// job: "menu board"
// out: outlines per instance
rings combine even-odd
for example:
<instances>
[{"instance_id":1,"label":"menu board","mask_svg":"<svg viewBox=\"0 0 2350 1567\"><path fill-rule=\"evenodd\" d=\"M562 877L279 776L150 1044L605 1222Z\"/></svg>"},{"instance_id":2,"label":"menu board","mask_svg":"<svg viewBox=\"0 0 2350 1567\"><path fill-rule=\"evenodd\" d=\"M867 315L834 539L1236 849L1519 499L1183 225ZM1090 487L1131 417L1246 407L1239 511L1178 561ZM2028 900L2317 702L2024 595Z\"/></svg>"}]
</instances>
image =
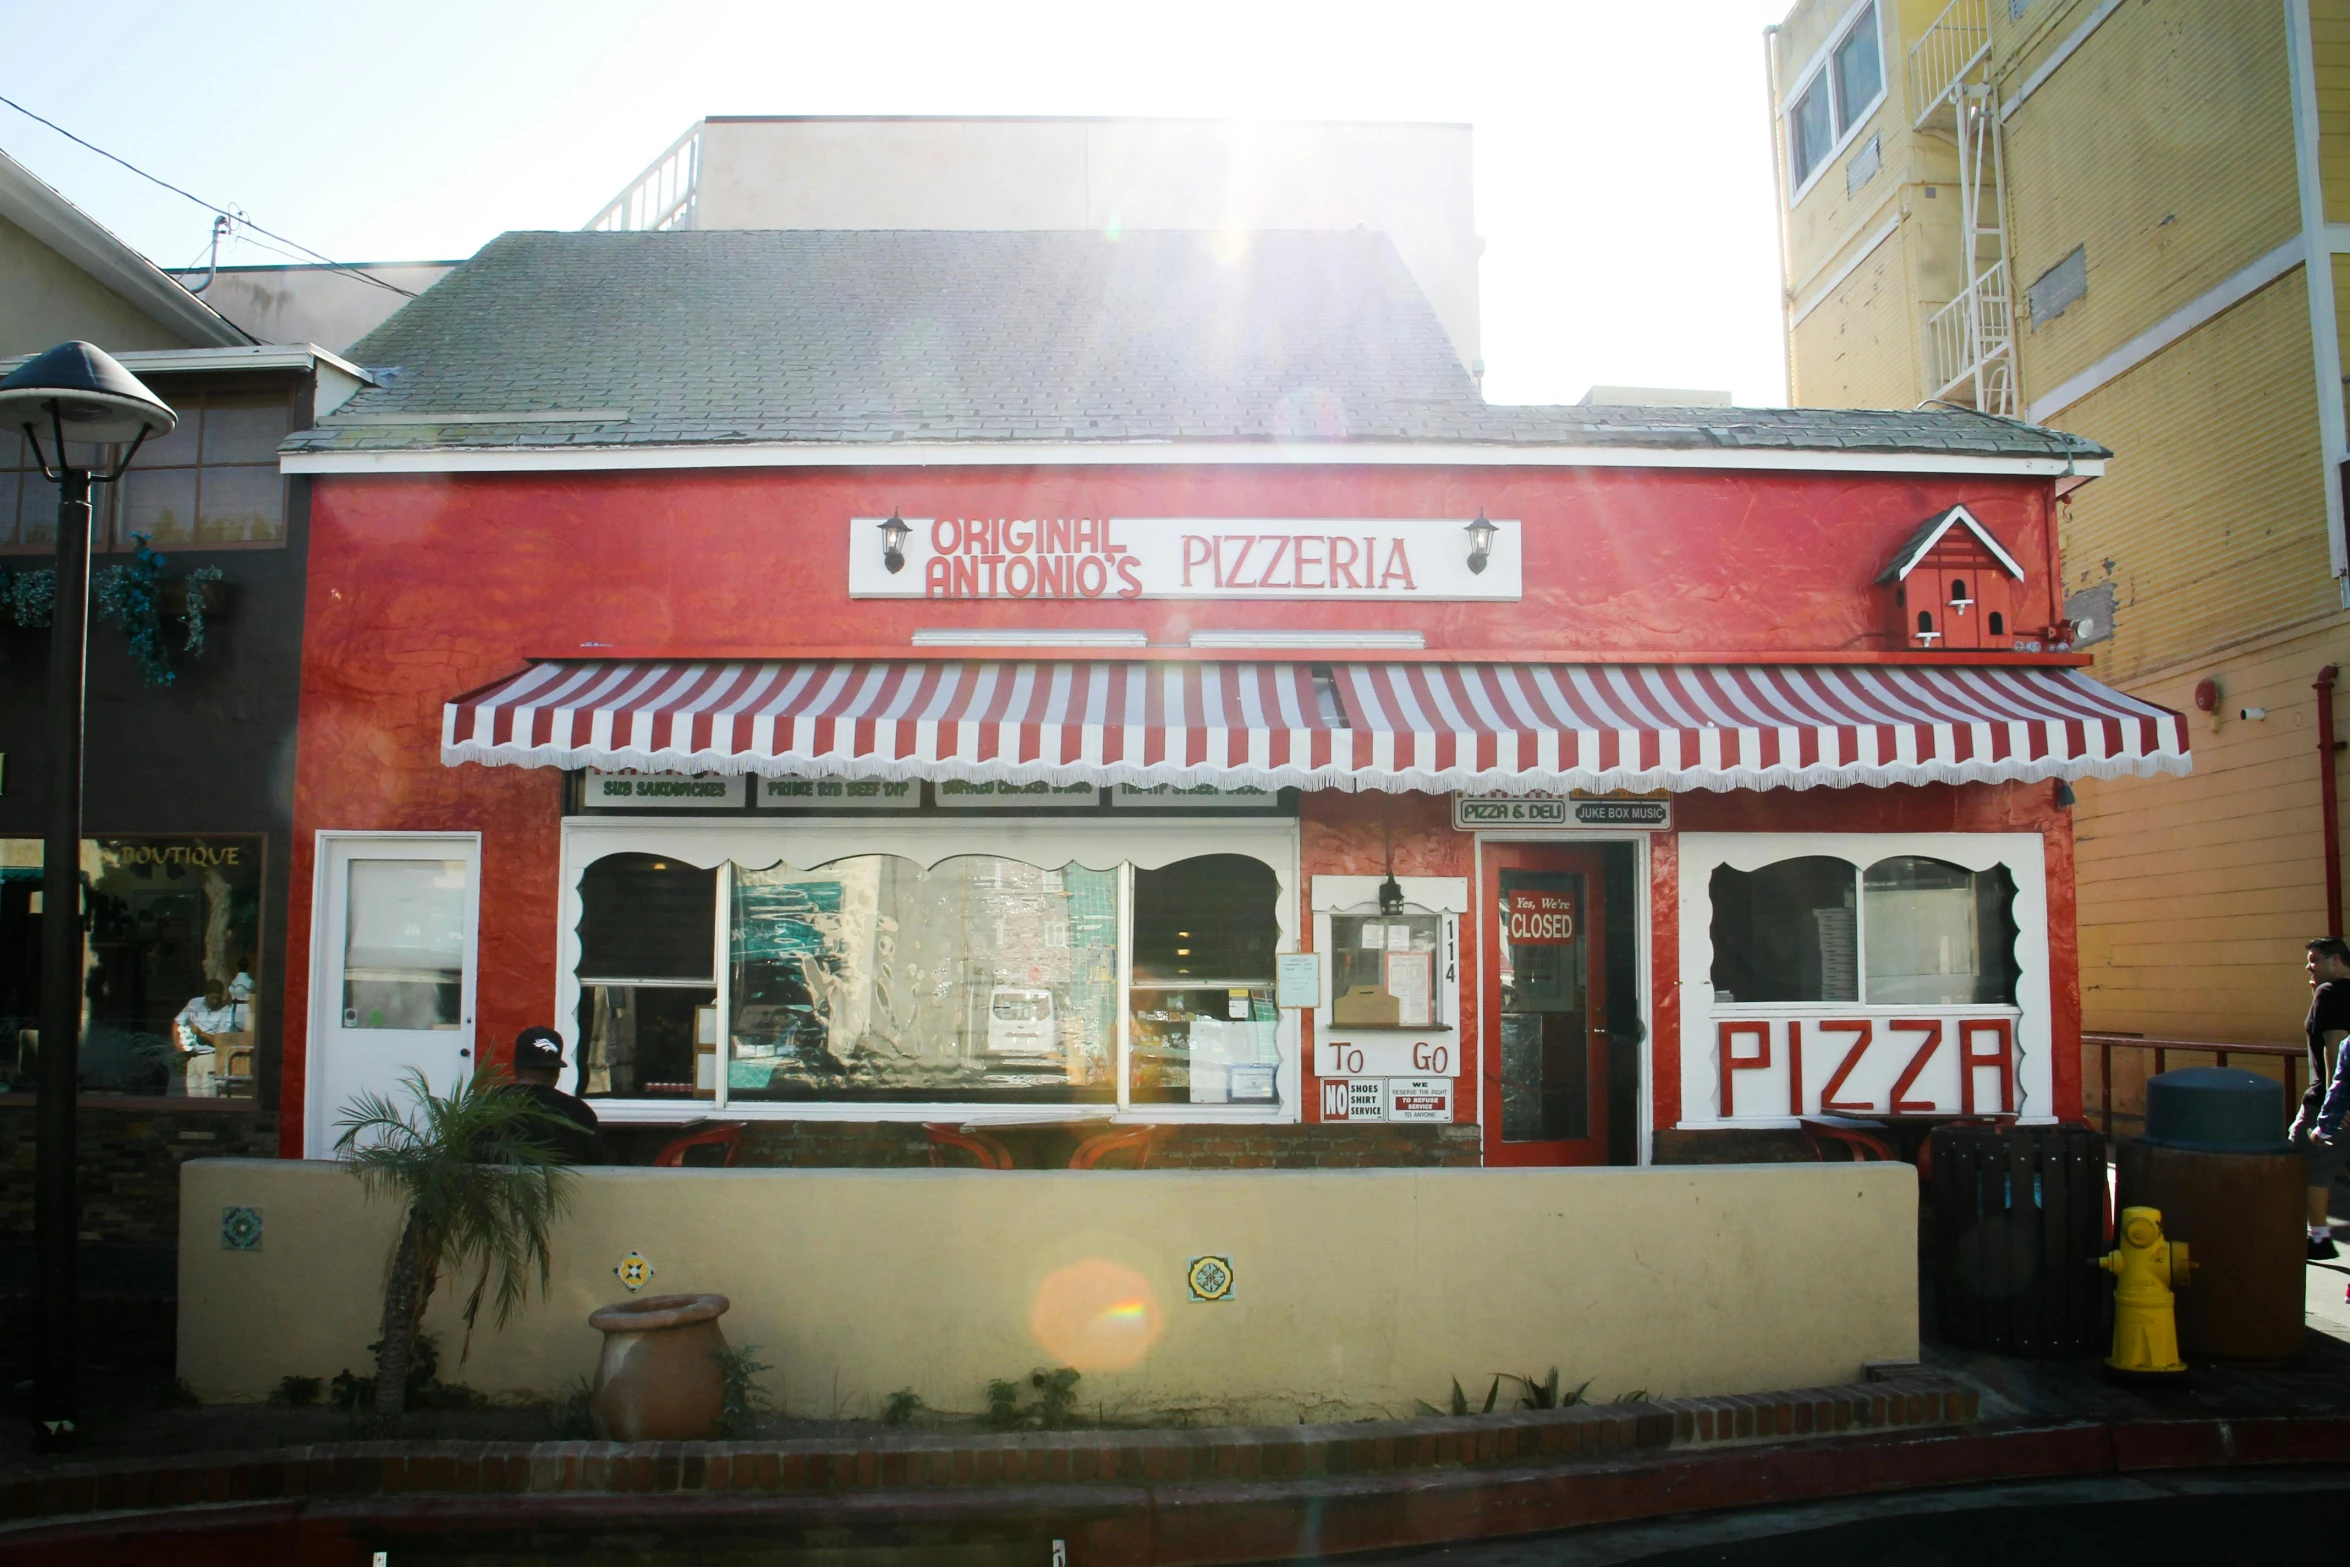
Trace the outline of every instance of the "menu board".
<instances>
[{"instance_id":1,"label":"menu board","mask_svg":"<svg viewBox=\"0 0 2350 1567\"><path fill-rule=\"evenodd\" d=\"M1434 953L1427 951L1391 951L1384 953L1384 988L1387 995L1395 999L1397 1010L1396 1026L1404 1028L1426 1028L1432 1023Z\"/></svg>"}]
</instances>

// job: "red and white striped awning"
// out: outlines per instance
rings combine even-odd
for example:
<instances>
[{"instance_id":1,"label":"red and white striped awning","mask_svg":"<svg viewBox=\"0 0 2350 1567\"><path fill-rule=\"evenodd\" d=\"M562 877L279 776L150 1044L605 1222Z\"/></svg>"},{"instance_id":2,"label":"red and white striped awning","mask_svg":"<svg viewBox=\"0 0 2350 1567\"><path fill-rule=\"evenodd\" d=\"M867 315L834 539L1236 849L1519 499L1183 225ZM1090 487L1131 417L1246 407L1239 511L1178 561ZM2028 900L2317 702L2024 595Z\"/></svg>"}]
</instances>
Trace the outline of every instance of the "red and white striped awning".
<instances>
[{"instance_id":1,"label":"red and white striped awning","mask_svg":"<svg viewBox=\"0 0 2350 1567\"><path fill-rule=\"evenodd\" d=\"M547 661L445 706L444 762L691 773L1448 791L1549 792L1570 789L1753 789L2122 776L2189 770L2184 717L2104 687L2073 668L1933 665L1689 665L1024 661L992 660L758 662Z\"/></svg>"}]
</instances>

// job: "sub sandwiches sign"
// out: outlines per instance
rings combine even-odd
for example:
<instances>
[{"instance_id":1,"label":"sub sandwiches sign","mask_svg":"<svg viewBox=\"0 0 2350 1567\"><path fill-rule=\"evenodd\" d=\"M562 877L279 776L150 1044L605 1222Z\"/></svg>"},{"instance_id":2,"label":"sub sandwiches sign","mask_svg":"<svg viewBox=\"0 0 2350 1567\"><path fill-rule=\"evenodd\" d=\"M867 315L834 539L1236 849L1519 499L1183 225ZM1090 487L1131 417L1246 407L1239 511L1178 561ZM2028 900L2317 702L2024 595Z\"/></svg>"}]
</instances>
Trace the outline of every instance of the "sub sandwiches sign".
<instances>
[{"instance_id":1,"label":"sub sandwiches sign","mask_svg":"<svg viewBox=\"0 0 2350 1567\"><path fill-rule=\"evenodd\" d=\"M849 522L849 584L851 597L971 600L1246 599L1518 600L1523 596L1519 522L1496 519L1490 552L1473 570L1469 519L1025 518L903 518L908 531L898 570L888 570L881 518L855 518Z\"/></svg>"}]
</instances>

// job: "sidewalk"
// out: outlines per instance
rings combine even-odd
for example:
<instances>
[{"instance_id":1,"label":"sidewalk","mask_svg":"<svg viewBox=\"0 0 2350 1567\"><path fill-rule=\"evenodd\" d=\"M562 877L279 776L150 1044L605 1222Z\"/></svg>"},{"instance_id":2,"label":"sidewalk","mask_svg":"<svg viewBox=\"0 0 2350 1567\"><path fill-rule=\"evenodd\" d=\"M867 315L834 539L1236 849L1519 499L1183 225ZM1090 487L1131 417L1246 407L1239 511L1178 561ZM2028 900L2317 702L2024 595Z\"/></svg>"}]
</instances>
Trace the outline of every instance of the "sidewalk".
<instances>
[{"instance_id":1,"label":"sidewalk","mask_svg":"<svg viewBox=\"0 0 2350 1567\"><path fill-rule=\"evenodd\" d=\"M1922 1367L1851 1387L1410 1421L1172 1431L1083 1430L1007 1435L852 1425L795 1440L632 1446L581 1442L387 1441L63 1463L15 1462L0 1472L0 1564L79 1563L102 1540L110 1563L239 1566L280 1559L356 1567L421 1540L473 1541L481 1559L503 1560L525 1537L578 1544L635 1530L685 1561L790 1560L792 1550L853 1541L879 1564L936 1560L943 1548L973 1562L1044 1563L1061 1541L1071 1567L1231 1564L1519 1541L1597 1526L1843 1501L1859 1517L1894 1493L2056 1482L2224 1491L2233 1483L2279 1485L2289 1470L2337 1465L2310 1485L2350 1484L2350 1316L2342 1273L2313 1266L2305 1351L2289 1368L2199 1366L2178 1386L2147 1388L2109 1383L2094 1356L2036 1362L1929 1344Z\"/></svg>"}]
</instances>

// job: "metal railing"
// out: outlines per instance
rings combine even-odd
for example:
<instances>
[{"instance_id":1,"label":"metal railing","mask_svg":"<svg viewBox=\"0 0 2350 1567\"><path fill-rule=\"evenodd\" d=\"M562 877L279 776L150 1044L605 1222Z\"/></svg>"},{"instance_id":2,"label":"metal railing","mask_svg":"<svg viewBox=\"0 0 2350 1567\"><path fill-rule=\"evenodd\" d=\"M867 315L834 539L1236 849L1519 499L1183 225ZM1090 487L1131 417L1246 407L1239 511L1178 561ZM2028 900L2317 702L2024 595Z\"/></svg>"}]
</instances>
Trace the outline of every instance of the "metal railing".
<instances>
[{"instance_id":1,"label":"metal railing","mask_svg":"<svg viewBox=\"0 0 2350 1567\"><path fill-rule=\"evenodd\" d=\"M1961 295L1934 313L1926 324L1926 377L1933 399L1967 403L1985 412L2014 417L2017 413L2009 287L2006 261L1994 261Z\"/></svg>"},{"instance_id":2,"label":"metal railing","mask_svg":"<svg viewBox=\"0 0 2350 1567\"><path fill-rule=\"evenodd\" d=\"M698 152L702 126L696 123L584 227L591 231L656 231L693 228L698 184Z\"/></svg>"},{"instance_id":3,"label":"metal railing","mask_svg":"<svg viewBox=\"0 0 2350 1567\"><path fill-rule=\"evenodd\" d=\"M1910 48L1907 61L1907 84L1914 125L1922 127L1948 105L1955 119L1954 90L1964 77L1988 57L1991 46L1988 0L1953 0Z\"/></svg>"},{"instance_id":4,"label":"metal railing","mask_svg":"<svg viewBox=\"0 0 2350 1567\"><path fill-rule=\"evenodd\" d=\"M2306 1047L2268 1044L2236 1044L2175 1038L2086 1032L2082 1036L2083 1047L2099 1050L2101 1099L2098 1108L2102 1130L2111 1135L2113 1128L2113 1052L2117 1049L2134 1049L2152 1054L2152 1076L2166 1071L2171 1053L2215 1056L2217 1066L2228 1066L2231 1057L2246 1056L2278 1059L2282 1062L2286 1106L2289 1114L2300 1099L2300 1066L2307 1058Z\"/></svg>"}]
</instances>

